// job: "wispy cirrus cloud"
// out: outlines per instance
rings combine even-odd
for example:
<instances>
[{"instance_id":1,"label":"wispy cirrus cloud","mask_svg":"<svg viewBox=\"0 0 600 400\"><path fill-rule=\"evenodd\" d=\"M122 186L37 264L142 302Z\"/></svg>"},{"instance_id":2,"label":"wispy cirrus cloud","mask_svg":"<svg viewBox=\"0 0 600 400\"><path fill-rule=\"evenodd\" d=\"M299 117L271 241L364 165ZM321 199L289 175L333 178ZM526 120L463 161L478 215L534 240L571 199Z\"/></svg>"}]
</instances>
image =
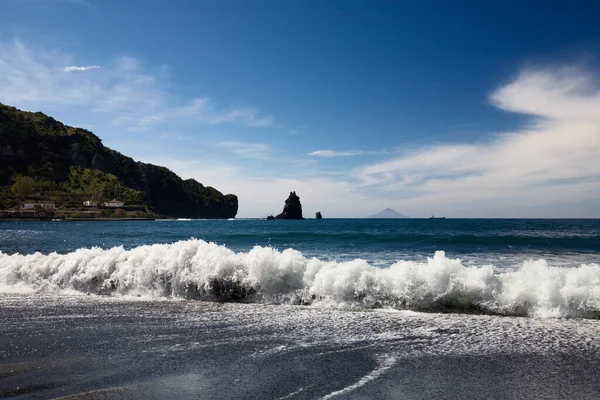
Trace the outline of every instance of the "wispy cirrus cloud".
<instances>
[{"instance_id":1,"label":"wispy cirrus cloud","mask_svg":"<svg viewBox=\"0 0 600 400\"><path fill-rule=\"evenodd\" d=\"M600 90L596 75L579 69L555 69L529 69L521 72L515 79L496 89L489 96L490 103L502 111L522 113L532 118L521 128L492 135L487 142L425 145L390 157L387 151L361 153L387 157L376 162L366 163L348 172L340 168L334 176L319 168L317 163L295 170L297 174L283 173L278 170L258 174L234 159L223 159L221 163L207 164L192 160L165 159L160 161L186 177L192 177L240 196L240 216L257 217L278 211L282 201L290 190L296 190L301 196L307 215L319 210L329 217L365 216L389 206L411 216L428 216L431 212L457 217L600 217L600 164L596 161L600 150ZM267 145L242 142L221 142L221 146L236 154L239 158L272 157L273 149ZM317 150L310 158L329 156L334 157L358 151Z\"/></svg>"},{"instance_id":2,"label":"wispy cirrus cloud","mask_svg":"<svg viewBox=\"0 0 600 400\"><path fill-rule=\"evenodd\" d=\"M218 110L214 107L210 98L206 97L200 97L194 99L182 106L169 111L171 116L179 117L195 118L208 125L216 125L226 123L241 123L250 127L267 127L273 124L273 118L261 116L256 108L233 108Z\"/></svg>"},{"instance_id":3,"label":"wispy cirrus cloud","mask_svg":"<svg viewBox=\"0 0 600 400\"><path fill-rule=\"evenodd\" d=\"M0 43L0 101L25 109L34 110L44 109L50 112L54 110L85 109L103 120L130 131L147 131L160 128L162 124L176 125L183 124L190 126L233 124L255 128L267 127L273 125L273 117L261 115L255 107L235 107L217 108L209 97L201 96L190 99L181 98L171 89L168 78L144 68L143 63L135 57L123 56L108 60L102 65L80 65L74 62L75 57L59 51L42 49L16 40L8 43ZM94 74L77 73L96 70Z\"/></svg>"},{"instance_id":4,"label":"wispy cirrus cloud","mask_svg":"<svg viewBox=\"0 0 600 400\"><path fill-rule=\"evenodd\" d=\"M530 115L533 119L525 127L511 132L499 133L486 143L474 144L454 144L427 146L406 154L356 169L353 174L360 184L373 190L401 195L406 208L414 208L427 203L431 209L468 209L474 204L481 208L510 210L515 207L540 207L570 203L595 201L600 198L600 164L596 160L600 150L600 88L596 76L578 68L525 69L511 82L495 90L490 97L491 103L502 110Z\"/></svg>"},{"instance_id":5,"label":"wispy cirrus cloud","mask_svg":"<svg viewBox=\"0 0 600 400\"><path fill-rule=\"evenodd\" d=\"M96 8L92 1L88 0L16 0L24 3L28 3L33 5L42 6L48 6L62 4L70 4L87 8L87 9L95 11Z\"/></svg>"},{"instance_id":6,"label":"wispy cirrus cloud","mask_svg":"<svg viewBox=\"0 0 600 400\"><path fill-rule=\"evenodd\" d=\"M100 69L101 67L102 66L92 65L90 66L67 66L63 69L67 72L80 71L87 71L93 69Z\"/></svg>"},{"instance_id":7,"label":"wispy cirrus cloud","mask_svg":"<svg viewBox=\"0 0 600 400\"><path fill-rule=\"evenodd\" d=\"M181 159L166 157L144 159L145 161L167 166L182 177L193 178L206 185L214 186L224 193L234 193L238 196L240 206L238 217L264 217L280 212L290 191L295 190L301 198L305 217L314 216L317 211L321 211L324 217L365 216L389 206L388 200L383 198L372 198L357 190L352 182L312 171L305 171L301 177L279 171L258 173L249 170L242 165L236 164L229 159L225 159L220 162L205 162L195 159Z\"/></svg>"},{"instance_id":8,"label":"wispy cirrus cloud","mask_svg":"<svg viewBox=\"0 0 600 400\"><path fill-rule=\"evenodd\" d=\"M596 112L600 94L595 75L578 70L566 73L564 69L531 69L522 72L513 80L493 91L488 99L499 110L522 113L531 116L530 122L517 130L496 133L486 142L424 145L409 152L397 152L391 157L389 152L362 153L387 157L376 162L365 163L349 172L341 168L333 175L320 168L312 155L313 164L282 173L280 169L255 171L239 160L256 151L264 158L274 151L269 146L244 142L222 142L221 146L239 156L209 163L190 159L161 159L157 162L168 166L184 177L193 177L202 182L239 195L241 217L258 217L278 212L289 190L296 190L301 196L306 216L321 210L326 217L347 217L366 216L389 206L412 217L427 216L433 212L454 217L599 217L598 200L600 196L600 165L596 160L600 150L600 113ZM334 154L343 152L327 150Z\"/></svg>"},{"instance_id":9,"label":"wispy cirrus cloud","mask_svg":"<svg viewBox=\"0 0 600 400\"><path fill-rule=\"evenodd\" d=\"M177 159L179 148L165 158L141 158L166 165L182 175L240 195L240 216L261 216L278 211L289 190L297 190L307 208L307 215L318 210L331 217L365 216L389 206L411 216L443 213L449 216L585 216L600 217L600 164L597 159L600 149L600 91L598 75L580 68L532 68L524 70L511 81L490 93L489 102L499 110L527 115L531 120L523 127L489 136L488 141L426 145L397 153L322 149L298 154L292 149L277 149L268 143L258 143L233 134L228 141L212 138L202 143L218 155L199 147L198 161L188 154ZM131 55L107 60L83 60L64 52L37 48L18 41L0 43L0 102L35 111L42 110L60 119L66 110L82 124L95 125L97 134L132 131L171 137L198 137L200 132L216 128L257 129L275 125L274 118L248 106L218 106L206 95L182 98L172 87L169 78ZM361 167L348 170L348 156L377 156L375 162L365 162L363 157L351 159ZM320 165L340 163L335 171L321 169ZM65 70L65 66L88 69ZM188 141L187 150L197 148ZM155 142L148 141L150 147L157 147ZM586 208L579 213L579 205ZM330 158L326 164L321 158Z\"/></svg>"},{"instance_id":10,"label":"wispy cirrus cloud","mask_svg":"<svg viewBox=\"0 0 600 400\"><path fill-rule=\"evenodd\" d=\"M270 117L260 117L257 110L253 108L243 108L239 109L225 110L210 117L207 121L211 124L217 124L238 121L243 121L247 126L256 127L266 127L273 124L273 119Z\"/></svg>"},{"instance_id":11,"label":"wispy cirrus cloud","mask_svg":"<svg viewBox=\"0 0 600 400\"><path fill-rule=\"evenodd\" d=\"M341 157L354 156L363 154L363 151L357 150L344 151L324 150L318 150L312 152L308 154L309 156L318 157L328 157L326 158L335 157Z\"/></svg>"},{"instance_id":12,"label":"wispy cirrus cloud","mask_svg":"<svg viewBox=\"0 0 600 400\"><path fill-rule=\"evenodd\" d=\"M91 8L95 8L93 4L90 0L67 0L67 2L77 5L86 7Z\"/></svg>"},{"instance_id":13,"label":"wispy cirrus cloud","mask_svg":"<svg viewBox=\"0 0 600 400\"><path fill-rule=\"evenodd\" d=\"M259 159L266 159L272 156L272 151L271 147L267 144L263 143L253 143L238 141L225 141L217 144L218 146L226 149L239 156L248 158Z\"/></svg>"}]
</instances>

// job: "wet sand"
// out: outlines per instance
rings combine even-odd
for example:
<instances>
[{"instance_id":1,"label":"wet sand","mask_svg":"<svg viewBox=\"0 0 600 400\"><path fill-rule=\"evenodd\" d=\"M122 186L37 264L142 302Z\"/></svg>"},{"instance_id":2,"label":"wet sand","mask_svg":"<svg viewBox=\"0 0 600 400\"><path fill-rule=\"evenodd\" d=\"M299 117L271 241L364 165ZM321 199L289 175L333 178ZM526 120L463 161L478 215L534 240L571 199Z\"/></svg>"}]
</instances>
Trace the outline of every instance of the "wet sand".
<instances>
[{"instance_id":1,"label":"wet sand","mask_svg":"<svg viewBox=\"0 0 600 400\"><path fill-rule=\"evenodd\" d=\"M146 300L74 295L4 295L0 295L0 397L91 399L120 398L129 399L170 398L275 399L335 399L512 398L561 398L594 399L600 397L600 384L596 378L600 368L600 320L560 320L450 314L428 314L408 312L339 310L297 306Z\"/></svg>"}]
</instances>

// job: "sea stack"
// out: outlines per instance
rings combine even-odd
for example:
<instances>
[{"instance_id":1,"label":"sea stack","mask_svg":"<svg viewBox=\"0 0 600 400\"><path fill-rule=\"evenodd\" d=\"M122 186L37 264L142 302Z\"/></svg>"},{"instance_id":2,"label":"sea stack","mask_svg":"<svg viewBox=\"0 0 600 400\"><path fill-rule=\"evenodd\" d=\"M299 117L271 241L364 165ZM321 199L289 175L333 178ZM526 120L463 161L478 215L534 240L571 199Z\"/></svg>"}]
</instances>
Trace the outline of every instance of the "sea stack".
<instances>
[{"instance_id":1,"label":"sea stack","mask_svg":"<svg viewBox=\"0 0 600 400\"><path fill-rule=\"evenodd\" d=\"M290 192L289 196L285 202L285 206L284 207L283 212L276 216L275 219L304 219L302 215L302 206L300 202L300 198L296 194L295 192Z\"/></svg>"},{"instance_id":2,"label":"sea stack","mask_svg":"<svg viewBox=\"0 0 600 400\"><path fill-rule=\"evenodd\" d=\"M322 215L320 211L316 212L316 219L322 219Z\"/></svg>"}]
</instances>

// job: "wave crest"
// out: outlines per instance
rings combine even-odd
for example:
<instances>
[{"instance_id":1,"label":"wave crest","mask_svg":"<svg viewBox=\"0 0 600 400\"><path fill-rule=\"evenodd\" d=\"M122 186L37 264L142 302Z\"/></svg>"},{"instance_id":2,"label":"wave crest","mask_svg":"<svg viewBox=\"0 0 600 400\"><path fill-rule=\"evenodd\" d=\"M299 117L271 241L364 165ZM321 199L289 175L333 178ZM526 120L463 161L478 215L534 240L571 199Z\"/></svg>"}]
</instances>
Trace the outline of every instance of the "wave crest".
<instances>
[{"instance_id":1,"label":"wave crest","mask_svg":"<svg viewBox=\"0 0 600 400\"><path fill-rule=\"evenodd\" d=\"M211 300L324 305L341 307L364 308L388 307L421 311L466 312L543 317L567 317L600 318L600 265L584 264L576 268L550 267L544 259L527 261L516 271L496 272L492 266L466 267L457 259L447 258L442 250L424 262L400 261L387 268L377 268L360 259L344 262L327 262L305 257L298 251L289 249L283 251L257 246L247 253L237 253L225 247L195 239L173 243L142 246L129 250L119 247L106 250L100 248L80 249L67 254L8 255L0 252L0 292L74 290L87 293L189 298Z\"/></svg>"}]
</instances>

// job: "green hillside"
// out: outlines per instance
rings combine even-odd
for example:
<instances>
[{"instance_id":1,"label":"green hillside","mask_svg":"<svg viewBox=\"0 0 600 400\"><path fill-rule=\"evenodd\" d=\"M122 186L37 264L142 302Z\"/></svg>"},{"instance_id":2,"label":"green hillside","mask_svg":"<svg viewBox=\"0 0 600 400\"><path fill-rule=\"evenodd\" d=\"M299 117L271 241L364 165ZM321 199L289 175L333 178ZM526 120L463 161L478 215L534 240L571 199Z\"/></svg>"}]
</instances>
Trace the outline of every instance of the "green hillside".
<instances>
[{"instance_id":1,"label":"green hillside","mask_svg":"<svg viewBox=\"0 0 600 400\"><path fill-rule=\"evenodd\" d=\"M165 167L138 162L104 146L98 137L84 129L67 126L41 113L25 112L0 103L0 208L16 207L25 200L50 201L64 209L81 207L84 200L92 200L101 202L116 199L123 201L130 206L138 206L153 214L172 217L205 218L234 218L238 208L237 195L225 195L211 187L206 187L192 179L184 180Z\"/></svg>"}]
</instances>

